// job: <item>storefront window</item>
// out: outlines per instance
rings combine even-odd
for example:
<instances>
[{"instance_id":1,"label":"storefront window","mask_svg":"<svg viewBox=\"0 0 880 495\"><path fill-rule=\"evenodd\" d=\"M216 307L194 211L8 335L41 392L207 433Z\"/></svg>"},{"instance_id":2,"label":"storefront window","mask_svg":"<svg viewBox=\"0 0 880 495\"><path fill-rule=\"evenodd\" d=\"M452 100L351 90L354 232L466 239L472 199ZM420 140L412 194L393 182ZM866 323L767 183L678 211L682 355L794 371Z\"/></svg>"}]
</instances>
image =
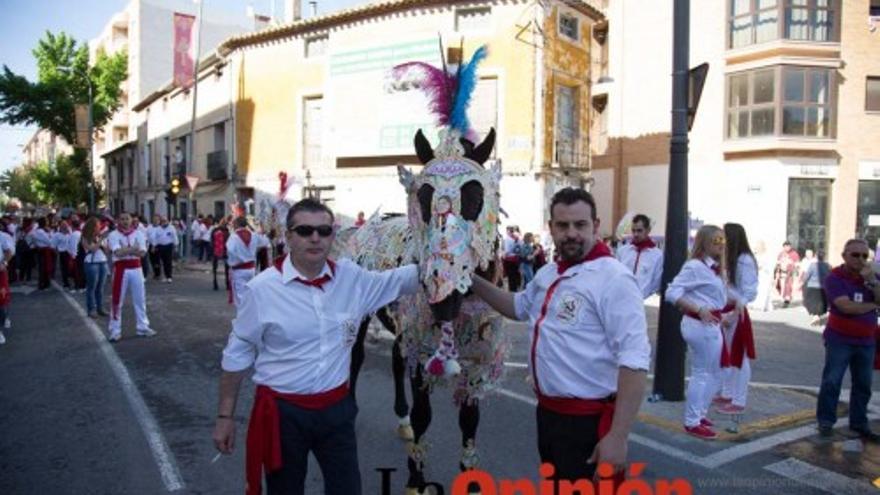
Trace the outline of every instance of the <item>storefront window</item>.
<instances>
[{"instance_id":1,"label":"storefront window","mask_svg":"<svg viewBox=\"0 0 880 495\"><path fill-rule=\"evenodd\" d=\"M787 224L787 239L802 256L806 249L811 249L815 251L823 251L827 254L831 184L832 180L822 179L790 179L789 186L789 202Z\"/></svg>"},{"instance_id":2,"label":"storefront window","mask_svg":"<svg viewBox=\"0 0 880 495\"><path fill-rule=\"evenodd\" d=\"M867 240L871 249L876 251L878 242L878 238L880 238L880 181L873 180L869 181L860 181L858 191L857 224L857 235Z\"/></svg>"}]
</instances>

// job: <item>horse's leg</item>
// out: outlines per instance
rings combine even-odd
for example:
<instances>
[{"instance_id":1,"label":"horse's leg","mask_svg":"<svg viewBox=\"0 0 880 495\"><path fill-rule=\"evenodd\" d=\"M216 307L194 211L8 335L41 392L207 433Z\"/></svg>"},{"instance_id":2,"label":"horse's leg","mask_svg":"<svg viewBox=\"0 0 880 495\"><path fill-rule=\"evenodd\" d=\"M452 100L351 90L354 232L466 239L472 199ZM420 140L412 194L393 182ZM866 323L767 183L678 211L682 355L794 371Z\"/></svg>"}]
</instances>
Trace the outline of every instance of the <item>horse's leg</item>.
<instances>
[{"instance_id":1,"label":"horse's leg","mask_svg":"<svg viewBox=\"0 0 880 495\"><path fill-rule=\"evenodd\" d=\"M425 484L424 469L425 453L422 439L427 430L432 418L432 413L429 392L424 385L422 366L416 366L415 375L410 378L413 401L413 405L411 413L412 426L414 435L413 441L408 444L408 467L409 475L407 483L407 495L421 493Z\"/></svg>"},{"instance_id":2,"label":"horse's leg","mask_svg":"<svg viewBox=\"0 0 880 495\"><path fill-rule=\"evenodd\" d=\"M365 353L364 342L366 334L370 321L370 317L368 316L363 319L359 328L356 340L352 348L351 355L349 384L350 388L350 394L356 402L356 385L358 376L363 363L365 359Z\"/></svg>"},{"instance_id":3,"label":"horse's leg","mask_svg":"<svg viewBox=\"0 0 880 495\"><path fill-rule=\"evenodd\" d=\"M479 421L480 414L478 401L474 399L470 405L466 399L459 408L459 425L462 436L462 454L460 462L460 470L464 471L476 468L478 464L479 460L476 449L475 437ZM480 493L480 486L475 483L471 483L468 487L468 493Z\"/></svg>"},{"instance_id":4,"label":"horse's leg","mask_svg":"<svg viewBox=\"0 0 880 495\"><path fill-rule=\"evenodd\" d=\"M385 306L376 313L377 317L386 329L396 335L392 348L392 373L394 381L394 391L395 395L394 406L394 411L399 420L398 435L404 440L409 441L413 440L413 431L410 423L409 412L409 406L406 395L405 386L405 378L406 366L405 359L401 351L402 334L398 335L395 321L388 314Z\"/></svg>"}]
</instances>

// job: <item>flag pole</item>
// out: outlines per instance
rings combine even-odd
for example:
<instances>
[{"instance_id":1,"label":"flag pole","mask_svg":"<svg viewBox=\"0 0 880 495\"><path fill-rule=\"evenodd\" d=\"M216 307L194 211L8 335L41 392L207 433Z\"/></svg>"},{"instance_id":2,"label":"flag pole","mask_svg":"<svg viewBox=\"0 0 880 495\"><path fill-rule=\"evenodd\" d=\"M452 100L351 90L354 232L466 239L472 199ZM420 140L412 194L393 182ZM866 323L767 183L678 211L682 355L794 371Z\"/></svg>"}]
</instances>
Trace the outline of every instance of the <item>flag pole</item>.
<instances>
[{"instance_id":1,"label":"flag pole","mask_svg":"<svg viewBox=\"0 0 880 495\"><path fill-rule=\"evenodd\" d=\"M189 153L190 158L187 171L194 171L195 159L195 128L197 101L199 64L202 26L202 11L204 0L195 0L198 4L196 23L196 48L194 56L193 71L193 87L192 110L190 126ZM189 190L190 208L194 197L194 191Z\"/></svg>"}]
</instances>

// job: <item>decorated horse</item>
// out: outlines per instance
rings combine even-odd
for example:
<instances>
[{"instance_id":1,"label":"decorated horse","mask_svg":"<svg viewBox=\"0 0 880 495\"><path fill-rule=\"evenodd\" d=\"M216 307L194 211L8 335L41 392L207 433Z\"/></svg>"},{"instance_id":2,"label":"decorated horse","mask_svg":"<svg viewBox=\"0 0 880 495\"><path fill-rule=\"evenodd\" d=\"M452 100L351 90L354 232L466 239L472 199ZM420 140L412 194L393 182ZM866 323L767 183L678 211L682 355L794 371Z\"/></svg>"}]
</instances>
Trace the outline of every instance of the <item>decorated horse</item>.
<instances>
[{"instance_id":1,"label":"decorated horse","mask_svg":"<svg viewBox=\"0 0 880 495\"><path fill-rule=\"evenodd\" d=\"M479 421L479 401L501 380L507 344L503 334L501 317L470 292L473 275L491 277L498 254L498 229L500 166L484 167L494 148L494 128L479 144L465 114L476 80L476 66L487 55L483 46L468 63L440 69L421 63L412 63L394 68L395 76L413 70L426 74L422 86L432 97L432 107L442 128L436 150L419 129L414 138L415 151L424 168L417 174L399 166L399 178L407 193L408 215L386 218L375 215L364 225L338 237L334 255L351 258L368 269L383 270L410 263L418 263L423 291L401 299L385 314L380 314L386 325L396 327L398 334L393 351L393 368L395 376L395 414L406 419L407 406L403 378L404 370L410 378L413 405L409 415L411 434L405 419L401 426L407 437L408 470L407 495L422 494L426 484L425 473L428 452L425 436L431 421L431 392L443 384L452 389L452 399L459 409L462 452L458 465L463 471L477 466L476 433ZM363 323L353 354L351 386L353 390L363 355L363 340L368 321Z\"/></svg>"}]
</instances>

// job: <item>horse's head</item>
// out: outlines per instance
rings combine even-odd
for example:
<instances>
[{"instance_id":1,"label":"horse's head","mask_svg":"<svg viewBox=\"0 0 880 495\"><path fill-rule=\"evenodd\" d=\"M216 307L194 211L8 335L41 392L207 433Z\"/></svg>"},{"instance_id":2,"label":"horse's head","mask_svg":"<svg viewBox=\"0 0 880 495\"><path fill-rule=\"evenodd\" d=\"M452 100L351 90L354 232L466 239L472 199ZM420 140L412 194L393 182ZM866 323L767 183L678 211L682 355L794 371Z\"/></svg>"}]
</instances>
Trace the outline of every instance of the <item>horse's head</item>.
<instances>
[{"instance_id":1,"label":"horse's head","mask_svg":"<svg viewBox=\"0 0 880 495\"><path fill-rule=\"evenodd\" d=\"M417 176L399 166L400 180L408 193L408 214L418 252L421 277L435 318L440 321L452 321L458 313L463 296L469 291L472 282L471 277L476 270L486 270L495 257L499 204L500 166L496 164L489 169L482 167L491 154L496 135L493 128L479 146L452 133L443 135L436 154L420 130L415 137L415 149L424 168Z\"/></svg>"}]
</instances>

